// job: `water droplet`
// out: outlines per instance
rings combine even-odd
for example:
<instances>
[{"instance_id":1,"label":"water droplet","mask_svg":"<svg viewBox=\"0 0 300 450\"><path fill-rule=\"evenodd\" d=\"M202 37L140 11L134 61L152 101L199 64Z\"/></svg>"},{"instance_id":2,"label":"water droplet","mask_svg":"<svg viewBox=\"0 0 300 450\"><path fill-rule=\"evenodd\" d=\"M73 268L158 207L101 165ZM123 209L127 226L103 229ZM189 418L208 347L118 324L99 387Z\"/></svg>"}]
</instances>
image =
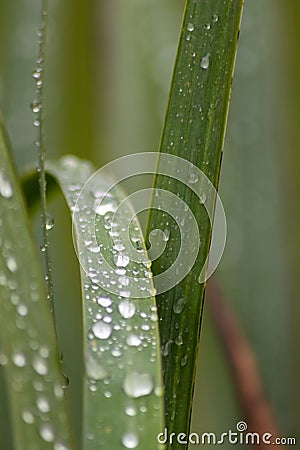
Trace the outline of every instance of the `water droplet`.
<instances>
[{"instance_id":1,"label":"water droplet","mask_svg":"<svg viewBox=\"0 0 300 450\"><path fill-rule=\"evenodd\" d=\"M206 23L204 26L204 27L206 30L210 30L211 28L211 24L210 23Z\"/></svg>"},{"instance_id":2,"label":"water droplet","mask_svg":"<svg viewBox=\"0 0 300 450\"><path fill-rule=\"evenodd\" d=\"M25 317L28 313L28 309L26 305L21 304L17 306L17 311L20 316Z\"/></svg>"},{"instance_id":3,"label":"water droplet","mask_svg":"<svg viewBox=\"0 0 300 450\"><path fill-rule=\"evenodd\" d=\"M154 387L152 377L147 373L129 372L126 376L123 383L123 388L125 393L132 398L136 398L148 395L151 393Z\"/></svg>"},{"instance_id":4,"label":"water droplet","mask_svg":"<svg viewBox=\"0 0 300 450\"><path fill-rule=\"evenodd\" d=\"M35 420L33 415L30 411L26 410L25 409L22 413L22 417L23 421L27 424L33 424Z\"/></svg>"},{"instance_id":5,"label":"water droplet","mask_svg":"<svg viewBox=\"0 0 300 450\"><path fill-rule=\"evenodd\" d=\"M175 344L180 346L181 345L183 344L183 340L182 333L178 333L180 334L175 338Z\"/></svg>"},{"instance_id":6,"label":"water droplet","mask_svg":"<svg viewBox=\"0 0 300 450\"><path fill-rule=\"evenodd\" d=\"M108 324L103 321L100 320L93 325L92 330L96 338L101 339L106 339L110 336L112 332L112 328L111 325Z\"/></svg>"},{"instance_id":7,"label":"water droplet","mask_svg":"<svg viewBox=\"0 0 300 450\"><path fill-rule=\"evenodd\" d=\"M184 308L185 304L185 300L182 296L175 301L173 308L174 313L179 314L181 313Z\"/></svg>"},{"instance_id":8,"label":"water droplet","mask_svg":"<svg viewBox=\"0 0 300 450\"><path fill-rule=\"evenodd\" d=\"M16 271L18 267L17 262L15 258L11 256L12 257L8 257L6 263L7 267L11 272L15 272Z\"/></svg>"},{"instance_id":9,"label":"water droplet","mask_svg":"<svg viewBox=\"0 0 300 450\"><path fill-rule=\"evenodd\" d=\"M4 353L0 353L0 365L2 366L6 366L8 362L8 358L7 357Z\"/></svg>"},{"instance_id":10,"label":"water droplet","mask_svg":"<svg viewBox=\"0 0 300 450\"><path fill-rule=\"evenodd\" d=\"M34 70L32 75L35 80L39 80L41 77L41 70L42 69L38 68Z\"/></svg>"},{"instance_id":11,"label":"water droplet","mask_svg":"<svg viewBox=\"0 0 300 450\"><path fill-rule=\"evenodd\" d=\"M125 319L133 317L135 313L136 309L134 304L127 300L123 300L118 306L119 311L123 318L125 318Z\"/></svg>"},{"instance_id":12,"label":"water droplet","mask_svg":"<svg viewBox=\"0 0 300 450\"><path fill-rule=\"evenodd\" d=\"M139 443L139 440L136 434L131 432L128 432L122 436L122 443L124 446L125 447L129 449L133 449L137 447Z\"/></svg>"},{"instance_id":13,"label":"water droplet","mask_svg":"<svg viewBox=\"0 0 300 450\"><path fill-rule=\"evenodd\" d=\"M40 435L44 441L49 442L53 442L54 438L54 433L51 425L49 424L43 424L40 428L39 433L40 431Z\"/></svg>"},{"instance_id":14,"label":"water droplet","mask_svg":"<svg viewBox=\"0 0 300 450\"><path fill-rule=\"evenodd\" d=\"M98 298L97 299L97 303L102 306L106 308L107 307L108 307L112 304L112 300L110 298L100 297Z\"/></svg>"},{"instance_id":15,"label":"water droplet","mask_svg":"<svg viewBox=\"0 0 300 450\"><path fill-rule=\"evenodd\" d=\"M158 397L162 397L164 393L164 389L163 386L157 386L154 391L156 396Z\"/></svg>"},{"instance_id":16,"label":"water droplet","mask_svg":"<svg viewBox=\"0 0 300 450\"><path fill-rule=\"evenodd\" d=\"M0 195L5 198L9 198L12 197L13 193L13 189L11 183L5 178L4 174L0 171Z\"/></svg>"},{"instance_id":17,"label":"water droplet","mask_svg":"<svg viewBox=\"0 0 300 450\"><path fill-rule=\"evenodd\" d=\"M122 352L120 348L115 348L111 350L111 352L112 356L116 357L120 357L122 354Z\"/></svg>"},{"instance_id":18,"label":"water droplet","mask_svg":"<svg viewBox=\"0 0 300 450\"><path fill-rule=\"evenodd\" d=\"M12 360L14 364L18 367L24 367L26 364L26 357L23 353L17 352L12 355Z\"/></svg>"},{"instance_id":19,"label":"water droplet","mask_svg":"<svg viewBox=\"0 0 300 450\"><path fill-rule=\"evenodd\" d=\"M131 417L136 416L137 412L136 408L133 406L126 406L125 411L126 414Z\"/></svg>"},{"instance_id":20,"label":"water droplet","mask_svg":"<svg viewBox=\"0 0 300 450\"><path fill-rule=\"evenodd\" d=\"M187 29L189 32L193 32L194 30L194 24L192 23L188 23L187 25Z\"/></svg>"},{"instance_id":21,"label":"water droplet","mask_svg":"<svg viewBox=\"0 0 300 450\"><path fill-rule=\"evenodd\" d=\"M191 172L189 176L189 183L192 184L197 183L198 179L198 178L197 174L196 174L192 172Z\"/></svg>"},{"instance_id":22,"label":"water droplet","mask_svg":"<svg viewBox=\"0 0 300 450\"><path fill-rule=\"evenodd\" d=\"M142 341L141 340L137 335L131 334L133 335L128 336L127 339L127 345L132 346L136 346L136 347L140 345Z\"/></svg>"},{"instance_id":23,"label":"water droplet","mask_svg":"<svg viewBox=\"0 0 300 450\"><path fill-rule=\"evenodd\" d=\"M42 105L41 104L38 100L34 100L31 104L31 106L30 104L33 113L38 113L41 109Z\"/></svg>"},{"instance_id":24,"label":"water droplet","mask_svg":"<svg viewBox=\"0 0 300 450\"><path fill-rule=\"evenodd\" d=\"M120 253L117 255L116 255L114 259L116 266L121 267L125 267L129 264L130 260L130 259L127 255Z\"/></svg>"},{"instance_id":25,"label":"water droplet","mask_svg":"<svg viewBox=\"0 0 300 450\"><path fill-rule=\"evenodd\" d=\"M210 55L208 54L204 56L203 56L201 60L201 64L200 62L201 67L205 70L208 69L209 65L209 61Z\"/></svg>"},{"instance_id":26,"label":"water droplet","mask_svg":"<svg viewBox=\"0 0 300 450\"><path fill-rule=\"evenodd\" d=\"M129 290L123 290L125 291L120 291L120 296L122 297L129 298L131 293L130 292Z\"/></svg>"},{"instance_id":27,"label":"water droplet","mask_svg":"<svg viewBox=\"0 0 300 450\"><path fill-rule=\"evenodd\" d=\"M95 202L94 209L95 213L101 216L103 216L109 212L114 212L116 211L116 207L115 204L108 200L104 198L105 199L98 200Z\"/></svg>"},{"instance_id":28,"label":"water droplet","mask_svg":"<svg viewBox=\"0 0 300 450\"><path fill-rule=\"evenodd\" d=\"M56 442L54 445L54 450L70 450L68 446L62 442Z\"/></svg>"},{"instance_id":29,"label":"water droplet","mask_svg":"<svg viewBox=\"0 0 300 450\"><path fill-rule=\"evenodd\" d=\"M212 18L213 18L213 22L215 23L218 22L219 18L218 14L214 14Z\"/></svg>"},{"instance_id":30,"label":"water droplet","mask_svg":"<svg viewBox=\"0 0 300 450\"><path fill-rule=\"evenodd\" d=\"M46 221L45 225L47 230L51 230L54 226L55 222L54 223L54 218L49 214L48 213L46 217Z\"/></svg>"},{"instance_id":31,"label":"water droplet","mask_svg":"<svg viewBox=\"0 0 300 450\"><path fill-rule=\"evenodd\" d=\"M97 362L93 356L89 355L88 355L86 363L86 368L87 376L95 380L102 380L108 377L108 372Z\"/></svg>"},{"instance_id":32,"label":"water droplet","mask_svg":"<svg viewBox=\"0 0 300 450\"><path fill-rule=\"evenodd\" d=\"M107 398L111 398L112 397L112 393L109 391L105 391L104 393L104 397Z\"/></svg>"},{"instance_id":33,"label":"water droplet","mask_svg":"<svg viewBox=\"0 0 300 450\"><path fill-rule=\"evenodd\" d=\"M186 366L188 358L188 355L184 355L182 358L180 363L181 367L182 367Z\"/></svg>"},{"instance_id":34,"label":"water droplet","mask_svg":"<svg viewBox=\"0 0 300 450\"><path fill-rule=\"evenodd\" d=\"M46 413L50 411L50 406L47 398L43 397L38 397L37 400L37 406L41 413Z\"/></svg>"},{"instance_id":35,"label":"water droplet","mask_svg":"<svg viewBox=\"0 0 300 450\"><path fill-rule=\"evenodd\" d=\"M204 193L203 192L200 196L200 204L204 204L205 203L207 199L207 195Z\"/></svg>"},{"instance_id":36,"label":"water droplet","mask_svg":"<svg viewBox=\"0 0 300 450\"><path fill-rule=\"evenodd\" d=\"M48 366L46 361L40 357L39 356L35 356L32 361L32 366L36 372L40 375L46 375L48 372Z\"/></svg>"},{"instance_id":37,"label":"water droplet","mask_svg":"<svg viewBox=\"0 0 300 450\"><path fill-rule=\"evenodd\" d=\"M48 358L50 353L49 348L45 346L41 346L39 350L39 352L40 356L44 358ZM62 353L60 357L60 362L62 362L62 357L63 359Z\"/></svg>"},{"instance_id":38,"label":"water droplet","mask_svg":"<svg viewBox=\"0 0 300 450\"><path fill-rule=\"evenodd\" d=\"M67 388L70 384L70 380L68 376L62 371L61 370L62 380L61 387L63 390Z\"/></svg>"},{"instance_id":39,"label":"water droplet","mask_svg":"<svg viewBox=\"0 0 300 450\"><path fill-rule=\"evenodd\" d=\"M170 340L166 342L163 348L163 355L164 357L168 356L169 350L170 345L173 343L173 340Z\"/></svg>"},{"instance_id":40,"label":"water droplet","mask_svg":"<svg viewBox=\"0 0 300 450\"><path fill-rule=\"evenodd\" d=\"M96 245L90 245L87 247L90 252L95 253L99 253L101 249L100 246Z\"/></svg>"},{"instance_id":41,"label":"water droplet","mask_svg":"<svg viewBox=\"0 0 300 450\"><path fill-rule=\"evenodd\" d=\"M170 234L170 230L168 229L164 229L163 234L163 238L162 238L164 242L167 242L169 240Z\"/></svg>"}]
</instances>

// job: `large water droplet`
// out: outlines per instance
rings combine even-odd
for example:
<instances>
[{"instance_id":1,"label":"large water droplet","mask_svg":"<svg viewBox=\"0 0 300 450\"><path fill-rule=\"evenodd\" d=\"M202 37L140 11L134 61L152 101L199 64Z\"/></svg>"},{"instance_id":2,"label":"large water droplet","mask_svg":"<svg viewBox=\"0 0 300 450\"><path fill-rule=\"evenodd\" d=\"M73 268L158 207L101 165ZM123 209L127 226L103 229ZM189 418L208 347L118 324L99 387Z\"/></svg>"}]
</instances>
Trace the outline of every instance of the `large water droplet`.
<instances>
[{"instance_id":1,"label":"large water droplet","mask_svg":"<svg viewBox=\"0 0 300 450\"><path fill-rule=\"evenodd\" d=\"M86 370L88 377L89 377L95 380L102 380L108 377L108 372L97 362L93 356L89 355L88 355L86 363Z\"/></svg>"},{"instance_id":2,"label":"large water droplet","mask_svg":"<svg viewBox=\"0 0 300 450\"><path fill-rule=\"evenodd\" d=\"M48 399L45 397L39 396L41 397L38 397L36 402L37 404L38 409L43 413L46 413L50 411L50 407Z\"/></svg>"},{"instance_id":3,"label":"large water droplet","mask_svg":"<svg viewBox=\"0 0 300 450\"><path fill-rule=\"evenodd\" d=\"M22 417L23 421L27 424L33 424L35 420L33 415L30 411L26 410L25 409L22 413Z\"/></svg>"},{"instance_id":4,"label":"large water droplet","mask_svg":"<svg viewBox=\"0 0 300 450\"><path fill-rule=\"evenodd\" d=\"M18 367L24 367L26 364L26 357L23 353L17 352L12 355L12 360L14 364Z\"/></svg>"},{"instance_id":5,"label":"large water droplet","mask_svg":"<svg viewBox=\"0 0 300 450\"><path fill-rule=\"evenodd\" d=\"M181 367L182 367L186 366L188 359L188 355L184 355L181 360L180 363Z\"/></svg>"},{"instance_id":6,"label":"large water droplet","mask_svg":"<svg viewBox=\"0 0 300 450\"><path fill-rule=\"evenodd\" d=\"M127 337L127 345L132 346L136 346L136 347L140 345L142 341L141 340L139 337L139 336L132 334Z\"/></svg>"},{"instance_id":7,"label":"large water droplet","mask_svg":"<svg viewBox=\"0 0 300 450\"><path fill-rule=\"evenodd\" d=\"M53 442L54 438L54 433L51 425L46 423L47 424L43 424L40 428L40 435L45 442Z\"/></svg>"},{"instance_id":8,"label":"large water droplet","mask_svg":"<svg viewBox=\"0 0 300 450\"><path fill-rule=\"evenodd\" d=\"M26 305L21 304L17 306L17 311L20 316L25 317L28 313L28 309Z\"/></svg>"},{"instance_id":9,"label":"large water droplet","mask_svg":"<svg viewBox=\"0 0 300 450\"><path fill-rule=\"evenodd\" d=\"M104 198L105 199L97 200L94 205L94 209L95 213L101 216L103 216L109 212L114 212L116 211L116 207L114 203L112 203L109 199L109 201Z\"/></svg>"},{"instance_id":10,"label":"large water droplet","mask_svg":"<svg viewBox=\"0 0 300 450\"><path fill-rule=\"evenodd\" d=\"M11 183L5 178L4 174L0 171L0 195L5 198L9 198L12 197L13 193L13 189Z\"/></svg>"},{"instance_id":11,"label":"large water droplet","mask_svg":"<svg viewBox=\"0 0 300 450\"><path fill-rule=\"evenodd\" d=\"M175 301L175 302L173 306L173 310L176 314L180 314L184 308L185 304L185 300L182 296Z\"/></svg>"},{"instance_id":12,"label":"large water droplet","mask_svg":"<svg viewBox=\"0 0 300 450\"><path fill-rule=\"evenodd\" d=\"M32 366L37 373L42 376L47 374L48 372L48 368L47 361L38 356L35 356L32 361Z\"/></svg>"},{"instance_id":13,"label":"large water droplet","mask_svg":"<svg viewBox=\"0 0 300 450\"><path fill-rule=\"evenodd\" d=\"M175 339L175 344L180 346L181 345L183 344L183 339L181 331Z\"/></svg>"},{"instance_id":14,"label":"large water droplet","mask_svg":"<svg viewBox=\"0 0 300 450\"><path fill-rule=\"evenodd\" d=\"M131 432L128 432L122 436L122 443L124 446L125 447L129 449L133 449L137 447L139 443L139 440L136 434Z\"/></svg>"},{"instance_id":15,"label":"large water droplet","mask_svg":"<svg viewBox=\"0 0 300 450\"><path fill-rule=\"evenodd\" d=\"M151 376L147 373L129 372L126 376L123 383L123 388L125 393L132 398L136 398L148 395L151 393L154 387L153 381Z\"/></svg>"},{"instance_id":16,"label":"large water droplet","mask_svg":"<svg viewBox=\"0 0 300 450\"><path fill-rule=\"evenodd\" d=\"M107 307L108 307L112 304L112 300L110 298L100 297L98 298L97 299L97 303L102 306L106 308Z\"/></svg>"},{"instance_id":17,"label":"large water droplet","mask_svg":"<svg viewBox=\"0 0 300 450\"><path fill-rule=\"evenodd\" d=\"M210 56L208 53L207 55L203 56L201 60L201 64L200 62L201 67L205 70L208 69L210 61L209 62Z\"/></svg>"},{"instance_id":18,"label":"large water droplet","mask_svg":"<svg viewBox=\"0 0 300 450\"><path fill-rule=\"evenodd\" d=\"M108 324L103 321L100 320L93 325L92 330L96 338L101 339L106 339L110 336L112 332L112 328L111 325Z\"/></svg>"},{"instance_id":19,"label":"large water droplet","mask_svg":"<svg viewBox=\"0 0 300 450\"><path fill-rule=\"evenodd\" d=\"M121 267L125 267L129 264L130 260L130 258L126 255L122 253L118 253L120 254L116 255L114 259L116 266Z\"/></svg>"},{"instance_id":20,"label":"large water droplet","mask_svg":"<svg viewBox=\"0 0 300 450\"><path fill-rule=\"evenodd\" d=\"M46 217L46 221L45 225L47 230L51 230L54 226L54 218L49 214L48 213Z\"/></svg>"},{"instance_id":21,"label":"large water droplet","mask_svg":"<svg viewBox=\"0 0 300 450\"><path fill-rule=\"evenodd\" d=\"M125 412L128 416L132 416L130 417L136 416L137 412L136 408L134 406L128 405L130 406L126 406L125 411Z\"/></svg>"},{"instance_id":22,"label":"large water droplet","mask_svg":"<svg viewBox=\"0 0 300 450\"><path fill-rule=\"evenodd\" d=\"M189 32L193 32L194 30L194 24L192 23L188 23L187 25L187 29Z\"/></svg>"},{"instance_id":23,"label":"large water droplet","mask_svg":"<svg viewBox=\"0 0 300 450\"><path fill-rule=\"evenodd\" d=\"M9 258L8 256L6 263L7 267L10 271L11 272L15 272L18 268L17 262L15 257L10 256Z\"/></svg>"},{"instance_id":24,"label":"large water droplet","mask_svg":"<svg viewBox=\"0 0 300 450\"><path fill-rule=\"evenodd\" d=\"M127 300L123 300L118 306L119 311L123 318L125 318L125 319L133 317L135 313L136 309L134 304Z\"/></svg>"}]
</instances>

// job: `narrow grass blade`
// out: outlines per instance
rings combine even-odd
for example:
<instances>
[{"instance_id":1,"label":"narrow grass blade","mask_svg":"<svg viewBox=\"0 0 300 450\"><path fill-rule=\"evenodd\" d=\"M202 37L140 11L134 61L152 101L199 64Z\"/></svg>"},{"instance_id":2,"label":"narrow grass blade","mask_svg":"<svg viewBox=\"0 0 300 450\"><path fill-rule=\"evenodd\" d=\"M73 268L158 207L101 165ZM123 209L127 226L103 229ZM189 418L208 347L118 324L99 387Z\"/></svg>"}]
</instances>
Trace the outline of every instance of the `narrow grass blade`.
<instances>
[{"instance_id":1,"label":"narrow grass blade","mask_svg":"<svg viewBox=\"0 0 300 450\"><path fill-rule=\"evenodd\" d=\"M117 188L110 189L114 183L104 175L93 177L85 184L95 170L91 164L73 157L65 157L58 163L49 163L47 168L59 183L73 214L73 227L76 249L81 266L84 326L84 357L85 373L84 384L83 439L82 448L90 450L107 449L142 448L151 450L163 447L157 443L157 436L163 428L163 396L161 374L160 350L156 309L151 274L140 228L132 210L123 193ZM127 243L122 233L129 218L133 218L128 230L131 241L139 255L139 261L132 261L127 251ZM123 210L118 216L118 206Z\"/></svg>"},{"instance_id":2,"label":"narrow grass blade","mask_svg":"<svg viewBox=\"0 0 300 450\"><path fill-rule=\"evenodd\" d=\"M0 364L4 367L5 377L11 413L11 418L14 440L14 448L35 450L50 449L72 449L68 417L62 386L63 379L60 371L57 346L53 322L46 298L45 285L33 239L30 232L25 209L9 154L6 137L2 125L0 125L0 274Z\"/></svg>"},{"instance_id":3,"label":"narrow grass blade","mask_svg":"<svg viewBox=\"0 0 300 450\"><path fill-rule=\"evenodd\" d=\"M187 0L185 13L173 78L169 102L161 144L160 151L178 156L187 160L199 168L217 188L230 93L243 1L241 0ZM200 231L200 248L196 262L190 272L183 281L172 289L158 296L157 301L162 345L165 392L165 403L168 433L187 433L189 426L195 368L205 285L198 282L199 275L208 254L211 236L211 225L203 205L205 198L200 202L191 189L173 178L157 175L155 181L155 188L174 192L192 210ZM171 265L176 258L180 245L180 236L178 228L163 211L151 210L148 233L157 228L168 230L169 238L165 251L153 264L152 268L154 276ZM160 158L158 164L158 174L166 171L165 158ZM183 448L175 439L172 449ZM191 249L196 236L190 235ZM208 208L213 212L215 202L211 202Z\"/></svg>"}]
</instances>

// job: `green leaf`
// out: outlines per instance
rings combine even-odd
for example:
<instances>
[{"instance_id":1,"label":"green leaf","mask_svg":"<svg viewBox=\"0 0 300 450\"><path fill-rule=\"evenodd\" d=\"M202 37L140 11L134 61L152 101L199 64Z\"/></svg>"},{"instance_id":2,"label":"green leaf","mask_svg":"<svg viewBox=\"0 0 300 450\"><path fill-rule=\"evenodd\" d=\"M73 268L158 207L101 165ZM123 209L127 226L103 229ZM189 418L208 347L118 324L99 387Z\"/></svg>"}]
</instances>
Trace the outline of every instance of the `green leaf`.
<instances>
[{"instance_id":1,"label":"green leaf","mask_svg":"<svg viewBox=\"0 0 300 450\"><path fill-rule=\"evenodd\" d=\"M239 0L187 0L185 13L174 72L170 96L161 143L160 151L184 158L201 170L217 188L218 182L231 86L243 1ZM214 214L214 201L206 202L206 211L202 203L189 186L184 185L178 180L161 175L169 170L167 159L159 157L155 188L173 192L192 210L200 232L200 248L196 262L184 280L167 292L160 294L157 298L161 340L163 351L163 363L165 391L165 404L168 433L188 433L193 390L195 368L204 296L205 284L198 281L199 275L208 255L211 237L211 224L207 214ZM153 264L152 268L154 276L158 274L175 260L181 245L179 228L164 211L152 210L150 216L148 235L158 226L163 230L168 229L169 239L165 251ZM190 234L188 252L193 246L195 236ZM175 440L172 448L183 448Z\"/></svg>"},{"instance_id":2,"label":"green leaf","mask_svg":"<svg viewBox=\"0 0 300 450\"><path fill-rule=\"evenodd\" d=\"M117 188L112 188L114 184L102 171L87 181L94 172L93 166L89 163L70 156L61 159L59 163L49 163L46 168L58 181L73 215L73 229L75 244L81 267L84 327L84 358L85 372L83 392L84 397L83 424L83 439L82 448L89 449L109 448L118 449L139 447L145 449L163 448L157 441L157 436L163 428L163 395L161 375L160 350L155 299L148 259L139 225L124 194ZM129 246L134 244L133 253L138 255L138 260L132 260ZM129 223L129 234L131 242L122 233Z\"/></svg>"},{"instance_id":3,"label":"green leaf","mask_svg":"<svg viewBox=\"0 0 300 450\"><path fill-rule=\"evenodd\" d=\"M58 350L53 322L46 297L44 281L40 266L40 262L30 230L22 196L19 189L14 169L10 158L6 137L2 125L0 125L0 229L1 233L0 242L0 364L4 367L5 378L10 405L12 426L15 448L27 448L32 450L73 448L70 434L69 423L62 385L63 380L58 359Z\"/></svg>"}]
</instances>

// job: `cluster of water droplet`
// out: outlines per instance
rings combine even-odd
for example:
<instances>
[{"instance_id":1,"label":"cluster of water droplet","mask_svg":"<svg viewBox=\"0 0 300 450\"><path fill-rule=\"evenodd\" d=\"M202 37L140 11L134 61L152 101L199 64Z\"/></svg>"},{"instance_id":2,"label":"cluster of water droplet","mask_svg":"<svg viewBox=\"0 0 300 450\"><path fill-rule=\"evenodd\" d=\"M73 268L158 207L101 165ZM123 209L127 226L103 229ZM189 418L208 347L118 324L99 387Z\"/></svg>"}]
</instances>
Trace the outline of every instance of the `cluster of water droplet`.
<instances>
[{"instance_id":1,"label":"cluster of water droplet","mask_svg":"<svg viewBox=\"0 0 300 450\"><path fill-rule=\"evenodd\" d=\"M98 404L107 411L115 407L115 399L118 398L128 418L135 417L135 421L127 421L128 427L120 428L119 440L125 448L137 448L142 438L136 425L140 415L151 414L159 414L159 408L161 389L156 380L157 346L156 323L157 317L156 308L152 300L153 290L149 268L149 261L144 251L141 242L140 230L136 223L132 224L130 232L131 244L145 254L139 262L132 261L120 232L121 223L116 223L114 215L122 199L117 192L106 192L107 186L104 180L97 180L97 184L87 184L87 189L81 189L92 172L92 167L73 157L69 156L62 159L60 168L56 169L68 202L73 212L73 223L77 253L82 266L82 277L85 302L85 320L88 331L87 336L85 361L86 381L90 397L88 405L94 416ZM102 428L98 430L86 428L86 439L101 442L104 431L110 424L105 422L102 414L98 415ZM76 178L70 175L70 170L76 173L77 184L70 184L69 180ZM141 301L139 297L141 290L147 290L147 297ZM144 284L140 282L141 278L148 280ZM149 361L145 370L144 361Z\"/></svg>"}]
</instances>

